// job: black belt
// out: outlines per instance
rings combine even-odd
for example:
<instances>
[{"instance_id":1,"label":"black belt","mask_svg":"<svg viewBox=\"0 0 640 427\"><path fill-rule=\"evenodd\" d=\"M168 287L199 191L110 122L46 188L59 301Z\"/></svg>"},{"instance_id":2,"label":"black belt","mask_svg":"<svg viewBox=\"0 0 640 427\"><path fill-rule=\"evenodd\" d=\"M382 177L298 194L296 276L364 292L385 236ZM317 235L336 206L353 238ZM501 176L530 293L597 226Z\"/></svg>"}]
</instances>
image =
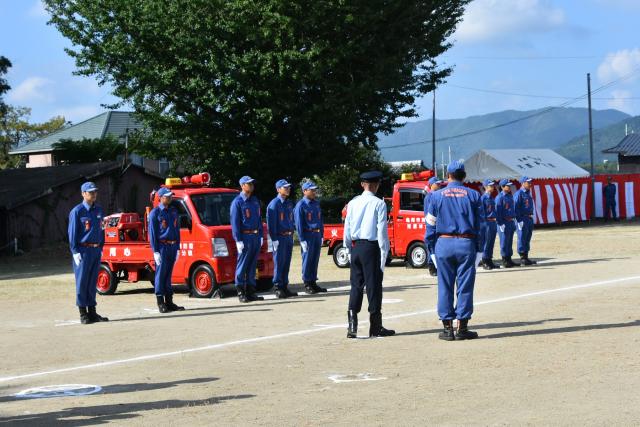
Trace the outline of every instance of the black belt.
<instances>
[{"instance_id":1,"label":"black belt","mask_svg":"<svg viewBox=\"0 0 640 427\"><path fill-rule=\"evenodd\" d=\"M303 230L306 232L310 232L319 233L320 231L319 227L314 229L307 229Z\"/></svg>"},{"instance_id":2,"label":"black belt","mask_svg":"<svg viewBox=\"0 0 640 427\"><path fill-rule=\"evenodd\" d=\"M84 247L88 247L95 248L100 247L100 244L96 243L80 243L80 246Z\"/></svg>"},{"instance_id":3,"label":"black belt","mask_svg":"<svg viewBox=\"0 0 640 427\"><path fill-rule=\"evenodd\" d=\"M377 245L378 241L377 240L359 239L352 241L355 243L376 243Z\"/></svg>"},{"instance_id":4,"label":"black belt","mask_svg":"<svg viewBox=\"0 0 640 427\"><path fill-rule=\"evenodd\" d=\"M241 233L244 234L257 234L258 232L258 230L242 230Z\"/></svg>"},{"instance_id":5,"label":"black belt","mask_svg":"<svg viewBox=\"0 0 640 427\"><path fill-rule=\"evenodd\" d=\"M176 244L177 242L177 240L160 240L160 243L165 244Z\"/></svg>"},{"instance_id":6,"label":"black belt","mask_svg":"<svg viewBox=\"0 0 640 427\"><path fill-rule=\"evenodd\" d=\"M278 234L280 236L291 236L293 233L293 231L285 231Z\"/></svg>"},{"instance_id":7,"label":"black belt","mask_svg":"<svg viewBox=\"0 0 640 427\"><path fill-rule=\"evenodd\" d=\"M475 238L475 235L473 234L456 234L442 233L444 234L439 234L439 237L450 238L460 238L471 239Z\"/></svg>"}]
</instances>

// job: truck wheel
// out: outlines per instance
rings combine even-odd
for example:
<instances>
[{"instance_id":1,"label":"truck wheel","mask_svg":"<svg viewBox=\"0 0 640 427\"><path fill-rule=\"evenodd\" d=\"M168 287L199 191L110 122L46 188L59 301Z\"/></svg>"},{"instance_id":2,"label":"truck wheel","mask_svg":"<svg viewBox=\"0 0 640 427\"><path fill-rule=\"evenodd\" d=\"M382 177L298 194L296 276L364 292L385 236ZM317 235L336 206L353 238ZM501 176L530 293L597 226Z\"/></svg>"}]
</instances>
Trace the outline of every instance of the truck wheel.
<instances>
[{"instance_id":1,"label":"truck wheel","mask_svg":"<svg viewBox=\"0 0 640 427\"><path fill-rule=\"evenodd\" d=\"M427 252L424 243L420 242L414 242L409 248L407 254L407 263L409 267L414 268L424 268L427 263Z\"/></svg>"},{"instance_id":2,"label":"truck wheel","mask_svg":"<svg viewBox=\"0 0 640 427\"><path fill-rule=\"evenodd\" d=\"M96 285L97 291L100 295L113 295L116 291L119 280L116 277L107 264L100 264Z\"/></svg>"},{"instance_id":3,"label":"truck wheel","mask_svg":"<svg viewBox=\"0 0 640 427\"><path fill-rule=\"evenodd\" d=\"M201 264L194 269L191 276L191 296L198 298L210 298L214 293L217 286L214 273L211 267L207 264Z\"/></svg>"},{"instance_id":4,"label":"truck wheel","mask_svg":"<svg viewBox=\"0 0 640 427\"><path fill-rule=\"evenodd\" d=\"M273 287L273 283L272 278L265 278L261 279L257 279L256 282L256 291L259 292L265 292L271 290Z\"/></svg>"},{"instance_id":5,"label":"truck wheel","mask_svg":"<svg viewBox=\"0 0 640 427\"><path fill-rule=\"evenodd\" d=\"M337 243L333 251L333 260L335 264L338 268L346 268L350 267L350 263L347 250L342 243Z\"/></svg>"}]
</instances>

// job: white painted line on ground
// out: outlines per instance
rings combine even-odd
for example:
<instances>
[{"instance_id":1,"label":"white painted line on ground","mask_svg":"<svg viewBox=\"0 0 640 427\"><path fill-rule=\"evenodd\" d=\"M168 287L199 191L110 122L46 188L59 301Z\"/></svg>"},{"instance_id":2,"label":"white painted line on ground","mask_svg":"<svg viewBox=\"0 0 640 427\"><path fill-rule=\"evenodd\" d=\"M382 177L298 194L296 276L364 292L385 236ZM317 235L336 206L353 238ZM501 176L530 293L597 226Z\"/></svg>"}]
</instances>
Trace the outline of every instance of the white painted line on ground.
<instances>
[{"instance_id":1,"label":"white painted line on ground","mask_svg":"<svg viewBox=\"0 0 640 427\"><path fill-rule=\"evenodd\" d=\"M329 375L328 379L336 383L358 382L369 381L373 381L386 380L386 377L375 377L370 373L362 373L360 374L351 375L337 374Z\"/></svg>"},{"instance_id":2,"label":"white painted line on ground","mask_svg":"<svg viewBox=\"0 0 640 427\"><path fill-rule=\"evenodd\" d=\"M331 325L259 337L237 340L168 352L144 355L131 358L114 360L51 370L10 376L0 378L0 383L21 379L50 375L89 369L120 365L175 356L181 356L185 354L219 349L241 345L250 344L297 336L307 335L323 331L346 327L343 323ZM576 285L521 294L484 301L477 302L473 305L485 305L555 293L622 283L640 279L640 275ZM436 312L435 308L383 317L387 321Z\"/></svg>"}]
</instances>

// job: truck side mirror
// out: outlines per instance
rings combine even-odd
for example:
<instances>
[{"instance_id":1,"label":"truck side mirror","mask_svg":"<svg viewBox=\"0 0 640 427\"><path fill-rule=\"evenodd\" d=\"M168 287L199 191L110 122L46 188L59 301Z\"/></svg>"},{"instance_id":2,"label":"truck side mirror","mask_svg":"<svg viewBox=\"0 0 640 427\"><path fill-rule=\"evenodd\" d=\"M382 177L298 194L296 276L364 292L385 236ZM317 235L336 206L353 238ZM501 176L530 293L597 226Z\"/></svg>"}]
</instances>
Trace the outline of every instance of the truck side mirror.
<instances>
[{"instance_id":1,"label":"truck side mirror","mask_svg":"<svg viewBox=\"0 0 640 427\"><path fill-rule=\"evenodd\" d=\"M185 215L181 215L180 218L180 228L186 228L191 229L192 225L191 221L189 217Z\"/></svg>"}]
</instances>

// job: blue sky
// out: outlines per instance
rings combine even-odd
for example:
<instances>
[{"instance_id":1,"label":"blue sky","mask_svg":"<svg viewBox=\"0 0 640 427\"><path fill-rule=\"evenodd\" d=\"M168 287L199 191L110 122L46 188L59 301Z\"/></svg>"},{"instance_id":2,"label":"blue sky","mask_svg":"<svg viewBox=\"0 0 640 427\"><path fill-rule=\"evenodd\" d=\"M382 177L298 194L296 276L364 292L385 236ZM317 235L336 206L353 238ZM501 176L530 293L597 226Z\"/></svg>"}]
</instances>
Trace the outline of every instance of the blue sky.
<instances>
[{"instance_id":1,"label":"blue sky","mask_svg":"<svg viewBox=\"0 0 640 427\"><path fill-rule=\"evenodd\" d=\"M454 36L454 46L440 61L455 66L454 72L437 94L437 115L439 119L464 117L509 109L525 110L561 104L564 97L580 96L586 92L586 73L591 72L593 89L636 72L632 76L595 95L593 106L598 109L615 108L633 115L640 115L640 38L638 32L640 13L640 0L475 0L468 8L465 19ZM103 111L99 104L115 102L108 87L99 87L93 79L72 75L74 63L63 50L69 44L53 27L46 25L47 16L39 0L0 0L0 54L9 58L14 64L7 77L13 89L5 96L9 104L32 107L32 121L43 121L55 115L62 115L76 123ZM416 102L421 118L429 118L431 114L431 96ZM478 91L473 89L510 93L498 94ZM586 106L586 101L579 101L572 106ZM517 96L512 93L536 96Z\"/></svg>"}]
</instances>

